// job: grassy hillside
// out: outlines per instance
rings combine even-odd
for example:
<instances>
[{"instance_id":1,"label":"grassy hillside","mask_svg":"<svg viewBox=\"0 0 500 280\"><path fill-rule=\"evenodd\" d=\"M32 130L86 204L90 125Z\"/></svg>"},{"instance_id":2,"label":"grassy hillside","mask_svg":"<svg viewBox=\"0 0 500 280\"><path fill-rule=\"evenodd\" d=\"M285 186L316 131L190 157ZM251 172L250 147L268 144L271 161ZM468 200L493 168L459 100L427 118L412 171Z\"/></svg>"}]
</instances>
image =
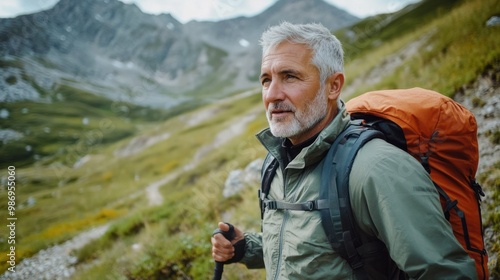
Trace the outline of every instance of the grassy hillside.
<instances>
[{"instance_id":1,"label":"grassy hillside","mask_svg":"<svg viewBox=\"0 0 500 280\"><path fill-rule=\"evenodd\" d=\"M339 39L343 43L346 55L349 59L353 59L369 52L369 51L395 39L400 40L402 35L420 31L421 27L449 12L449 10L463 3L463 0L453 0L431 1L426 0L409 6L395 13L387 14L380 14L363 20L352 26L336 31L335 34Z\"/></svg>"},{"instance_id":2,"label":"grassy hillside","mask_svg":"<svg viewBox=\"0 0 500 280\"><path fill-rule=\"evenodd\" d=\"M73 279L208 279L213 269L209 238L218 220L229 220L246 230L260 230L260 219L256 193L257 186L251 186L233 197L222 198L222 190L227 176L233 170L243 168L250 162L266 154L253 135L267 125L262 108L258 89L248 95L215 103L197 110L171 117L159 112L157 117L142 113L142 108L131 109L129 117L125 119L111 109L111 105L70 87L63 87L59 90L67 100L76 99L68 108L60 108L60 123L56 117L51 125L39 121L38 115L55 114L40 104L16 104L10 109L23 123L28 122L44 133L44 125L53 131L60 126L81 135L75 138L68 137L68 148L59 151L60 147L50 147L52 139L48 136L40 143L24 143L17 149L22 149L28 144L41 151L58 152L59 156L34 165L18 168L17 215L22 222L17 231L18 258L29 257L39 250L67 239L95 225L110 224L110 228L104 236L74 253L79 257L79 264L92 264L76 273ZM457 1L423 1L419 7L394 15L383 15L368 19L337 34L347 42L346 70L348 85L379 69L387 57L404 49L416 41L422 42L417 51L394 69L381 73L382 79L375 83L363 83L355 89L354 95L373 89L411 87L416 86L432 88L450 96L490 68L500 66L500 27L486 27L485 22L491 15L500 14L500 8L496 0ZM111 120L122 140L113 139L105 133L100 144L86 146L85 133L103 129L99 125L102 120ZM238 264L225 267L225 275L230 279L264 279L263 270L250 271ZM219 147L209 145L220 140L218 133L253 114L258 115L242 126L242 131ZM500 204L499 163L480 182L493 193L496 205ZM163 200L162 205L150 205L146 192L152 184L162 180L166 182L158 189ZM491 208L485 218L486 226L498 226L499 217ZM3 242L0 248L0 268L5 271L7 246ZM89 128L83 127L80 115L90 115ZM25 116L21 109L26 107L37 115ZM81 161L75 166L77 160L65 161L71 154ZM0 195L0 205L6 205L7 198ZM490 249L499 253L500 245L496 244ZM0 211L0 219L5 219L6 211ZM169 180L164 179L170 174L177 174ZM382 22L375 30L368 28ZM152 118L161 122L147 123ZM500 272L497 266L494 271L498 277Z\"/></svg>"},{"instance_id":3,"label":"grassy hillside","mask_svg":"<svg viewBox=\"0 0 500 280\"><path fill-rule=\"evenodd\" d=\"M90 227L100 225L123 216L124 222L116 224L108 234L111 240L94 244L104 244L105 248L114 246L114 241L139 233L150 225L168 219L170 231L178 231L174 223L178 222L191 224L214 219L214 213L201 210L200 205L193 200L197 195L201 200L206 193L196 194L194 188L211 188L213 194L221 181L225 179L230 168L244 166L253 158L261 156L256 153L257 142L249 142L252 132L264 127L263 119L255 120L248 125L247 130L239 138L228 143L215 154L209 154L197 161L196 156L199 148L213 141L216 136L214 132L222 130L234 117L243 115L260 104L260 94L254 92L248 96L209 107L210 117L201 117L197 122L193 122L194 116L201 113L196 111L189 115L183 115L170 119L164 123L142 127L135 138L128 138L111 145L101 145L89 151L86 161L78 167L73 167L73 162L68 166L62 161L56 161L24 168L17 168L17 186L16 199L19 206L16 214L23 222L16 232L18 260L30 256L40 250L55 243L59 243ZM193 161L202 167L186 173L161 189L167 207L149 208L144 188L169 173L180 170ZM2 243L2 268L6 269L5 258L8 249L8 243ZM182 208L188 213L200 216L195 220L189 215L182 221ZM160 141L151 145L144 144L157 136L162 136ZM91 258L100 252L98 248L81 260ZM7 196L0 196L0 203L7 206ZM80 255L85 256L88 249L84 249ZM204 181L197 182L199 177L205 177ZM199 215L205 211L210 216ZM7 213L0 213L3 219ZM247 158L240 155L252 155ZM221 170L218 174L213 170ZM167 131L169 136L164 136Z\"/></svg>"},{"instance_id":4,"label":"grassy hillside","mask_svg":"<svg viewBox=\"0 0 500 280\"><path fill-rule=\"evenodd\" d=\"M336 34L341 38L352 32L361 32L360 36L353 36L365 43L359 47L357 42L346 44L347 52L346 56L347 64L346 71L348 79L347 84L359 77L363 78L366 74L387 61L383 60L400 51L412 43L418 41L416 55L407 58L402 55L397 58L405 61L392 72L379 74L384 77L380 83L366 85L356 88L356 95L373 89L390 88L407 88L417 86L433 89L446 95L451 96L464 85L472 81L486 69L491 67L500 60L500 55L498 27L486 28L486 22L491 16L500 14L498 5L493 1L483 1L481 6L478 1L431 1L427 0L410 12L404 10L394 16L395 20L389 23L379 24L392 16L383 16L367 19L348 29L340 31ZM434 5L435 9L431 10Z\"/></svg>"},{"instance_id":5,"label":"grassy hillside","mask_svg":"<svg viewBox=\"0 0 500 280\"><path fill-rule=\"evenodd\" d=\"M36 89L43 101L33 101L7 102L2 104L0 108L8 112L10 116L0 120L1 129L9 129L19 133L23 136L15 141L8 141L0 143L0 167L4 168L10 165L21 167L30 165L36 162L43 164L54 162L60 162L64 164L72 164L81 157L94 150L97 146L112 143L136 133L138 124L167 119L171 113L139 106L125 102L109 100L92 92L76 87L74 81L64 81L60 84L56 84L50 89L46 89L37 84L35 80L25 74L20 78ZM20 62L0 61L0 68L14 67L25 73ZM14 84L18 82L15 76L7 77Z\"/></svg>"}]
</instances>

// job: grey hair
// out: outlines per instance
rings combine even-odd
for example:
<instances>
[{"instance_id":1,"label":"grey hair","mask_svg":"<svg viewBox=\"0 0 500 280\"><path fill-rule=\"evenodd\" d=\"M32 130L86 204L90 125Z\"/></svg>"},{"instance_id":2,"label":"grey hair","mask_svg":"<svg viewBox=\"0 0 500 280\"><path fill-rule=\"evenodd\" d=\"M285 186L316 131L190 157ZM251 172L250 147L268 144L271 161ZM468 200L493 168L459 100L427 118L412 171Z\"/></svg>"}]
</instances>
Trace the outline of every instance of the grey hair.
<instances>
[{"instance_id":1,"label":"grey hair","mask_svg":"<svg viewBox=\"0 0 500 280\"><path fill-rule=\"evenodd\" d=\"M322 25L317 23L301 24L294 24L287 22L282 22L281 24L271 27L263 33L260 42L262 49L262 56L266 55L270 48L274 47L285 41L293 43L304 44L313 51L312 64L318 68L321 82L326 82L327 78L335 73L344 71L344 52L341 43L327 28Z\"/></svg>"}]
</instances>

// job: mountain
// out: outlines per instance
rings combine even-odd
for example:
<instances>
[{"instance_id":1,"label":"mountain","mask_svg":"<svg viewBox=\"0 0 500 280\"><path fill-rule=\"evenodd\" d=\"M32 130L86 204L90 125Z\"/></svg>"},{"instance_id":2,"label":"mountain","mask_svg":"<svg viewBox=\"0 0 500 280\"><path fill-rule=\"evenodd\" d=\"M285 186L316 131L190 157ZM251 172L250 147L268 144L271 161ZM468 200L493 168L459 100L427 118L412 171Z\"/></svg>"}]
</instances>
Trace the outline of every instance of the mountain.
<instances>
[{"instance_id":1,"label":"mountain","mask_svg":"<svg viewBox=\"0 0 500 280\"><path fill-rule=\"evenodd\" d=\"M385 39L399 36L403 32L412 32L416 25L408 17L428 21L456 5L458 1L445 1L437 3L424 2L393 14L381 15L361 21L355 17L321 0L280 0L260 14L252 17L240 17L214 22L196 20L183 25L169 14L151 15L143 13L137 6L114 0L61 0L51 9L33 14L0 20L0 164L30 164L42 158L56 154L62 156L83 141L94 143L110 143L135 133L141 122L158 121L257 85L260 60L259 36L267 27L285 20L293 22L321 22L335 32L344 44L349 58L362 50L376 47ZM104 117L114 124L112 133L102 133L102 126L98 121ZM85 138L96 131L103 135L91 141ZM68 161L70 165L86 153L78 153L78 157ZM373 36L380 28L383 32Z\"/></svg>"},{"instance_id":2,"label":"mountain","mask_svg":"<svg viewBox=\"0 0 500 280\"><path fill-rule=\"evenodd\" d=\"M283 21L287 21L295 23L320 22L333 31L349 26L360 20L352 15L344 11L321 0L279 0L272 6L260 14L253 17L240 17L232 19L215 22L203 22L191 21L185 25L186 34L190 34L192 40L198 39L208 44L224 51L228 54L227 59L230 65L224 66L232 73L236 73L236 77L232 79L235 86L246 87L255 85L260 73L260 62L261 50L259 44L259 40L262 33L270 26L276 25Z\"/></svg>"},{"instance_id":3,"label":"mountain","mask_svg":"<svg viewBox=\"0 0 500 280\"><path fill-rule=\"evenodd\" d=\"M250 46L257 46L261 33L268 27L279 23L282 21L288 21L294 23L320 22L332 30L349 26L358 21L358 18L321 0L280 0L260 14L253 17L240 17L233 19L214 22L202 22L192 21L186 24L185 28L188 34L193 34L208 44L224 50L230 53L239 52L245 52L246 48ZM242 40L249 42L242 44Z\"/></svg>"},{"instance_id":4,"label":"mountain","mask_svg":"<svg viewBox=\"0 0 500 280\"><path fill-rule=\"evenodd\" d=\"M253 17L243 17L215 22L192 22L182 24L169 14L153 15L142 13L138 7L132 4L125 4L117 0L62 0L50 10L0 21L0 57L5 64L20 63L24 72L35 80L51 80L48 85L70 82L113 100L126 100L139 105L169 108L203 95L207 99L220 97L239 90L255 86L257 66L260 62L257 55L257 40L266 27L284 20L298 22L321 21L333 30L350 25L359 19L320 0L281 0L261 14ZM247 57L252 63L235 63L235 57ZM24 97L38 96L35 87Z\"/></svg>"},{"instance_id":5,"label":"mountain","mask_svg":"<svg viewBox=\"0 0 500 280\"><path fill-rule=\"evenodd\" d=\"M93 0L85 1L61 0L53 9L34 14L1 20L0 41L1 39L0 55L3 61L20 63L27 76L37 80L45 78L52 80L50 86L71 81L93 92L102 94L111 99L119 99L130 94L130 89L141 83L141 79L145 79L152 75L159 66L155 61L163 61L167 64L166 53L179 44L182 34L176 30L181 24L169 15L153 16L144 14L134 5L126 5L118 1L99 1ZM161 94L160 90L151 91L151 98L155 99L155 95ZM174 72L174 66L182 68L174 64L169 70ZM145 103L138 100L132 100L135 103Z\"/></svg>"},{"instance_id":6,"label":"mountain","mask_svg":"<svg viewBox=\"0 0 500 280\"><path fill-rule=\"evenodd\" d=\"M192 22L182 24L169 14L153 15L143 13L137 6L114 0L60 0L52 9L28 15L0 20L0 164L30 164L48 156L63 157L66 164L72 164L85 154L79 152L77 157L67 161L67 153L78 148L79 143L88 142L87 135L98 131L100 137L90 139L91 145L110 143L135 133L142 122L158 121L222 98L257 86L260 62L259 35L270 25L286 20L297 22L321 21L334 31L359 20L355 17L320 0L281 0L258 16L242 17L214 22ZM103 133L101 122L104 116L113 126L112 132Z\"/></svg>"}]
</instances>

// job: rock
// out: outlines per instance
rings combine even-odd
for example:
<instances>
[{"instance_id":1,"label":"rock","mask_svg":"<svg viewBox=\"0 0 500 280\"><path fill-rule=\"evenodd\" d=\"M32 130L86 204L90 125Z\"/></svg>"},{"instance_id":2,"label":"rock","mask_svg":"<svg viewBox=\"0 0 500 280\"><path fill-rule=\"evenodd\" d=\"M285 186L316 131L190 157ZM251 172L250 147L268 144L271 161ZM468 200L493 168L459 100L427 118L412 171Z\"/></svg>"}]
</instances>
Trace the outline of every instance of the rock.
<instances>
[{"instance_id":1,"label":"rock","mask_svg":"<svg viewBox=\"0 0 500 280\"><path fill-rule=\"evenodd\" d=\"M236 194L242 189L243 189L244 185L241 179L241 176L243 172L243 171L239 169L237 170L233 170L229 172L228 176L224 185L223 196L227 198Z\"/></svg>"},{"instance_id":2,"label":"rock","mask_svg":"<svg viewBox=\"0 0 500 280\"><path fill-rule=\"evenodd\" d=\"M40 95L36 89L32 87L29 83L22 79L22 74L20 69L14 68L0 68L0 103L4 103L24 101L40 101L41 99Z\"/></svg>"},{"instance_id":3,"label":"rock","mask_svg":"<svg viewBox=\"0 0 500 280\"><path fill-rule=\"evenodd\" d=\"M227 198L234 195L238 193L247 186L254 186L260 184L260 175L263 159L256 159L247 165L244 170L239 169L231 171L228 176L224 185L223 196Z\"/></svg>"},{"instance_id":4,"label":"rock","mask_svg":"<svg viewBox=\"0 0 500 280\"><path fill-rule=\"evenodd\" d=\"M500 24L500 16L493 16L489 18L486 23L486 26L490 27L493 26L499 26Z\"/></svg>"},{"instance_id":5,"label":"rock","mask_svg":"<svg viewBox=\"0 0 500 280\"><path fill-rule=\"evenodd\" d=\"M0 129L0 142L4 144L4 145L10 142L13 142L20 139L24 137L25 136L21 133L11 129Z\"/></svg>"}]
</instances>

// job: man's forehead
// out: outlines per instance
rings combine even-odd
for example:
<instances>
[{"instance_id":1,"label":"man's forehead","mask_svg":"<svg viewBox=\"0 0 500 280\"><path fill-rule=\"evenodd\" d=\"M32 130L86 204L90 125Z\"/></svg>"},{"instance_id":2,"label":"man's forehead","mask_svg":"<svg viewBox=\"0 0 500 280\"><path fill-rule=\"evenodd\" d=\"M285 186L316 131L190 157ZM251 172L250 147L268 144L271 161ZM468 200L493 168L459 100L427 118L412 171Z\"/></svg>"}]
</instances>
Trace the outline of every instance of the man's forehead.
<instances>
[{"instance_id":1,"label":"man's forehead","mask_svg":"<svg viewBox=\"0 0 500 280\"><path fill-rule=\"evenodd\" d=\"M312 52L311 50L306 44L302 43L295 43L288 41L283 41L275 45L269 47L266 51L263 56L266 56L275 53L295 52L299 51L304 52Z\"/></svg>"},{"instance_id":2,"label":"man's forehead","mask_svg":"<svg viewBox=\"0 0 500 280\"><path fill-rule=\"evenodd\" d=\"M312 53L304 44L295 44L284 42L274 47L269 49L267 53L263 55L261 66L261 69L269 68L270 67L274 68L289 67L297 67L301 66L303 67L309 64L311 59Z\"/></svg>"}]
</instances>

